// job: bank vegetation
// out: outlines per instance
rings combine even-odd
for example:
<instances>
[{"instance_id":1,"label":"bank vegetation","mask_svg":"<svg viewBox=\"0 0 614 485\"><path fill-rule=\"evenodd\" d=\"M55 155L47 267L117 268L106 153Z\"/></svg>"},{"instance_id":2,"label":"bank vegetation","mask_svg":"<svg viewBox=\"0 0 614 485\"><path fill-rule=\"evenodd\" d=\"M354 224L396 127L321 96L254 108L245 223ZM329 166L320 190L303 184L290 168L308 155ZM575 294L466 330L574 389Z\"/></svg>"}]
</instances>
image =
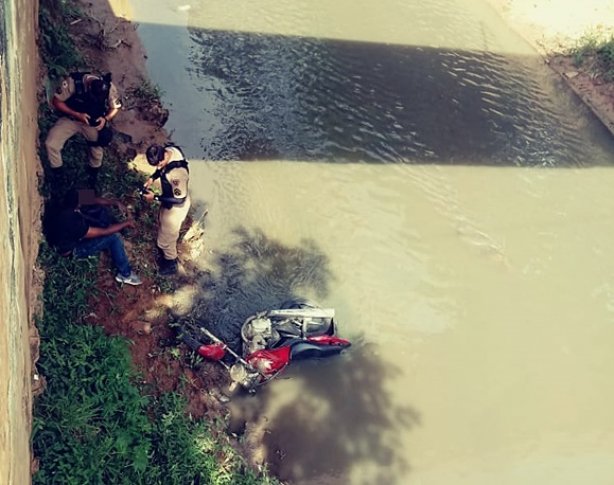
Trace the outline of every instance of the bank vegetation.
<instances>
[{"instance_id":1,"label":"bank vegetation","mask_svg":"<svg viewBox=\"0 0 614 485\"><path fill-rule=\"evenodd\" d=\"M614 37L604 38L596 33L588 33L578 40L576 46L570 49L570 53L574 58L575 64L589 69L595 77L602 77L607 82L614 82Z\"/></svg>"},{"instance_id":2,"label":"bank vegetation","mask_svg":"<svg viewBox=\"0 0 614 485\"><path fill-rule=\"evenodd\" d=\"M38 264L45 274L41 316L37 322L41 344L37 369L47 386L35 401L33 421L32 448L35 456L33 482L37 484L136 484L159 485L275 483L266 474L250 469L235 449L224 431L223 420L197 419L188 412L181 388L171 392L163 392L148 385L133 364L128 339L108 335L102 326L88 322L92 298L105 299L99 280L109 264L99 264L99 257L82 260L59 257L43 240L40 247ZM44 167L48 167L43 141L56 118L48 103L50 87L57 78L70 72L92 68L92 59L85 59L66 26L83 18L74 0L41 0L39 11L39 47L43 65L40 83L48 88L41 91L39 102L40 158ZM106 152L100 180L102 194L120 199L145 180L145 175L130 167L129 157L114 143ZM154 216L143 206L143 216L139 220L139 237L131 239L129 256L139 255L143 268L150 268L148 277L153 278L153 239L156 230ZM62 150L69 179L76 181L84 177L85 142L74 136ZM52 202L48 185L42 180L40 189L48 204ZM157 96L156 88L135 94L142 97ZM174 288L159 281L159 286L169 292ZM106 312L115 311L110 300Z\"/></svg>"}]
</instances>

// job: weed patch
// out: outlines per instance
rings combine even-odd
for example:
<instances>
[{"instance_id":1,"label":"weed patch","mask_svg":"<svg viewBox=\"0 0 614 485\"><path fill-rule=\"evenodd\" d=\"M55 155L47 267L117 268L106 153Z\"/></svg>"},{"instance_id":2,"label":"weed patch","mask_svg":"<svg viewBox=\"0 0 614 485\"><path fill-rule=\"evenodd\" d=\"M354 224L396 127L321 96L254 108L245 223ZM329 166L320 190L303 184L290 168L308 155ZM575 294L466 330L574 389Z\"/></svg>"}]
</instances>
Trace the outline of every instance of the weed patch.
<instances>
[{"instance_id":1,"label":"weed patch","mask_svg":"<svg viewBox=\"0 0 614 485\"><path fill-rule=\"evenodd\" d=\"M39 30L40 34L39 45L42 59L47 68L49 75L53 78L67 74L69 70L83 64L84 60L80 53L75 49L73 41L68 32L63 26L64 25L79 17L79 11L74 4L66 0L42 0L39 7Z\"/></svg>"},{"instance_id":2,"label":"weed patch","mask_svg":"<svg viewBox=\"0 0 614 485\"><path fill-rule=\"evenodd\" d=\"M135 100L136 105L151 105L159 103L164 93L159 87L153 84L148 79L142 79L140 84L134 88L127 91L127 96Z\"/></svg>"},{"instance_id":3,"label":"weed patch","mask_svg":"<svg viewBox=\"0 0 614 485\"><path fill-rule=\"evenodd\" d=\"M589 33L582 37L571 51L574 61L578 65L588 65L594 76L602 76L606 81L610 81L614 80L614 36L604 36L597 33Z\"/></svg>"}]
</instances>

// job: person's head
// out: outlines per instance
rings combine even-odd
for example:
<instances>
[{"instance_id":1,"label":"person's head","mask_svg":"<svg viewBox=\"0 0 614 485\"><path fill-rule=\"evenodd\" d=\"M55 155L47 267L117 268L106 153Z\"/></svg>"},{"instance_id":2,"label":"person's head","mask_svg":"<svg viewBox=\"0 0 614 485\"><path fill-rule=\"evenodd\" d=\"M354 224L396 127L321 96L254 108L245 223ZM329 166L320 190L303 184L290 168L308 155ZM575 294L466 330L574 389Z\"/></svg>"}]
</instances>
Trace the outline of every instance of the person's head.
<instances>
[{"instance_id":1,"label":"person's head","mask_svg":"<svg viewBox=\"0 0 614 485\"><path fill-rule=\"evenodd\" d=\"M147 148L146 153L146 157L149 164L153 166L156 166L164 159L165 149L163 146L156 144L152 144Z\"/></svg>"}]
</instances>

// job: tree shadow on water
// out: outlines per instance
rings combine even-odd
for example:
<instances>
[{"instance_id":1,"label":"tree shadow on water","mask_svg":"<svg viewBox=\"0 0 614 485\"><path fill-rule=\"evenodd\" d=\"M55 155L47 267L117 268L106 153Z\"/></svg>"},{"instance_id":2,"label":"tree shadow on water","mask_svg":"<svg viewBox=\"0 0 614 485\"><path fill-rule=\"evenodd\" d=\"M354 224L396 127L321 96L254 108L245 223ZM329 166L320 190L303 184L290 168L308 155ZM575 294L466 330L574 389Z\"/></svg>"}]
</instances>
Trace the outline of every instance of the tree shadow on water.
<instances>
[{"instance_id":1,"label":"tree shadow on water","mask_svg":"<svg viewBox=\"0 0 614 485\"><path fill-rule=\"evenodd\" d=\"M209 329L238 349L240 327L247 317L259 311L274 307L283 301L306 296L317 299L324 299L328 293L328 285L333 276L328 268L328 258L318 247L314 241L304 240L294 247L290 247L267 237L262 231L237 228L233 231L234 243L224 251L217 251L208 261L209 272L200 281L201 294L196 300L192 314L200 320L205 321Z\"/></svg>"},{"instance_id":2,"label":"tree shadow on water","mask_svg":"<svg viewBox=\"0 0 614 485\"><path fill-rule=\"evenodd\" d=\"M259 389L255 397L236 397L231 405L248 421L245 439L259 448L260 458L283 480L295 483L307 483L325 478L327 483L345 483L356 466L360 466L362 477L358 483L394 483L396 478L405 476L409 470L409 459L403 454L402 435L420 422L419 414L409 405L399 405L393 401L386 385L400 373L399 368L381 359L371 345L360 342L358 337L353 336L353 346L341 355L329 359L294 362L279 379ZM236 228L232 245L208 261L210 270L201 282L202 292L195 302L192 315L238 350L240 346L240 326L247 317L258 311L273 307L285 300L306 296L321 301L328 297L330 284L335 281L327 258L315 241L304 240L295 246L289 246L268 237L261 231ZM348 330L341 321L340 335L348 336ZM282 391L290 383L293 391ZM336 482L332 477L342 477L342 482ZM276 395L278 390L285 393L280 397Z\"/></svg>"},{"instance_id":3,"label":"tree shadow on water","mask_svg":"<svg viewBox=\"0 0 614 485\"><path fill-rule=\"evenodd\" d=\"M408 475L410 468L409 457L404 453L402 437L407 431L420 424L420 414L409 405L395 403L385 387L385 383L400 373L400 369L382 361L371 346L355 342L353 346L340 357L325 361L296 363L292 373L300 392L269 416L264 441L266 460L273 472L282 479L295 483L350 483L350 475L354 484L397 483Z\"/></svg>"}]
</instances>

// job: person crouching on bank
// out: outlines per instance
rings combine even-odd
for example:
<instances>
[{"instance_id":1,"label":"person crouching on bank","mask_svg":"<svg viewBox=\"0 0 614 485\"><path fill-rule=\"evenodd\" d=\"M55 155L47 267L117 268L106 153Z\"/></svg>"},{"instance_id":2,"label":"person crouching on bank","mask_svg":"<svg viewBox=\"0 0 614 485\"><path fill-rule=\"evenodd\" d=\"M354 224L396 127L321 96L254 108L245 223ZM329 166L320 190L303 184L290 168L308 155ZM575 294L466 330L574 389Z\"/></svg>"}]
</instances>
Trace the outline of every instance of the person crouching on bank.
<instances>
[{"instance_id":1,"label":"person crouching on bank","mask_svg":"<svg viewBox=\"0 0 614 485\"><path fill-rule=\"evenodd\" d=\"M87 72L75 72L66 77L53 95L52 104L57 111L60 117L48 133L45 143L51 169L52 183L58 188L66 184L63 166L62 150L68 139L79 133L86 139L89 147L89 163L86 169L88 176L88 184L89 188L95 188L104 153L102 149L110 144L112 138L111 121L120 111L122 104L116 87L112 82L110 73L101 76Z\"/></svg>"},{"instance_id":2,"label":"person crouching on bank","mask_svg":"<svg viewBox=\"0 0 614 485\"><path fill-rule=\"evenodd\" d=\"M157 240L157 247L160 254L159 261L159 273L164 276L175 274L178 268L177 261L177 244L182 223L186 219L191 203L188 190L189 176L188 163L181 149L174 145L170 144L163 146L155 144L148 147L146 151L146 157L149 164L156 167L155 171L145 183L143 198L149 202L159 201L161 205L159 212L159 224ZM161 195L155 195L150 189L151 185L159 178L161 186Z\"/></svg>"}]
</instances>

